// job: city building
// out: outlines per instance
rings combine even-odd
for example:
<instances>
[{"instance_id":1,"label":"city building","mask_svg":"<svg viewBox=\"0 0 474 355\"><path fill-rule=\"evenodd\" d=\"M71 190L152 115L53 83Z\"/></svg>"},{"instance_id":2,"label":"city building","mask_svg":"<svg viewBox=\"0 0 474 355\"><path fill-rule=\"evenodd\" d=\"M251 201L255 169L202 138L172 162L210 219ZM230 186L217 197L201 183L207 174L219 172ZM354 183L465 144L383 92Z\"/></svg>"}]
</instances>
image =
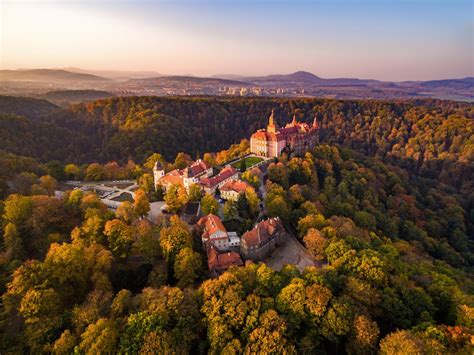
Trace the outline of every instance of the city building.
<instances>
[{"instance_id":1,"label":"city building","mask_svg":"<svg viewBox=\"0 0 474 355\"><path fill-rule=\"evenodd\" d=\"M226 200L237 201L240 195L241 194L245 193L246 189L249 188L253 189L253 187L247 183L243 181L239 180L228 180L219 188L221 193L220 195L222 199Z\"/></svg>"},{"instance_id":2,"label":"city building","mask_svg":"<svg viewBox=\"0 0 474 355\"><path fill-rule=\"evenodd\" d=\"M305 123L297 122L295 115L292 121L283 128L279 128L275 121L274 115L274 111L272 110L267 127L252 134L250 141L250 149L252 153L265 157L278 157L285 148L296 154L303 154L314 146L317 141L319 127L315 117L312 126Z\"/></svg>"},{"instance_id":3,"label":"city building","mask_svg":"<svg viewBox=\"0 0 474 355\"><path fill-rule=\"evenodd\" d=\"M274 251L276 247L284 243L287 235L286 229L279 217L278 217L268 219L257 224L252 230L248 231L242 236L240 244L240 250L243 257L247 260L260 261Z\"/></svg>"},{"instance_id":4,"label":"city building","mask_svg":"<svg viewBox=\"0 0 474 355\"><path fill-rule=\"evenodd\" d=\"M165 192L172 185L177 184L183 186L187 191L192 184L197 184L201 179L210 177L213 173L213 169L211 165L202 160L199 159L188 167L179 170L177 169L171 171L165 174L164 168L160 162L156 162L153 169L154 181L155 186L161 185Z\"/></svg>"},{"instance_id":5,"label":"city building","mask_svg":"<svg viewBox=\"0 0 474 355\"><path fill-rule=\"evenodd\" d=\"M199 183L204 191L207 193L214 194L217 188L221 188L226 182L230 180L237 179L240 173L233 167L229 165L222 169L218 175L211 177L204 177L199 180Z\"/></svg>"}]
</instances>

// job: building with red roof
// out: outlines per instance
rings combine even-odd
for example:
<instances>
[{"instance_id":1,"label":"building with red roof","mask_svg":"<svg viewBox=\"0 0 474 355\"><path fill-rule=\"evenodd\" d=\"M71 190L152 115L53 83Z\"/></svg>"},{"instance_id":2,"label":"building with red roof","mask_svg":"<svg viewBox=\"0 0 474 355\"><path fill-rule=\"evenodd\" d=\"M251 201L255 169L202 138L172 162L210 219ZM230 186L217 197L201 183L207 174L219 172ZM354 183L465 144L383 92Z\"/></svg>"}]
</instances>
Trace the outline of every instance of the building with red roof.
<instances>
[{"instance_id":1,"label":"building with red roof","mask_svg":"<svg viewBox=\"0 0 474 355\"><path fill-rule=\"evenodd\" d=\"M203 217L197 222L197 226L203 229L201 237L202 239L203 245L212 244L220 250L227 250L229 247L229 237L226 229L223 224L221 220L218 216L213 214L208 215Z\"/></svg>"},{"instance_id":2,"label":"building with red roof","mask_svg":"<svg viewBox=\"0 0 474 355\"><path fill-rule=\"evenodd\" d=\"M259 223L252 229L242 235L240 246L240 250L243 257L248 260L260 261L274 251L276 247L284 243L286 239L287 232L282 222L279 217L275 217L266 220Z\"/></svg>"},{"instance_id":3,"label":"building with red roof","mask_svg":"<svg viewBox=\"0 0 474 355\"><path fill-rule=\"evenodd\" d=\"M233 167L229 165L224 168L216 175L212 177L206 177L199 179L199 183L203 189L207 193L214 194L217 188L221 188L226 182L233 179L237 179L240 173Z\"/></svg>"},{"instance_id":4,"label":"building with red roof","mask_svg":"<svg viewBox=\"0 0 474 355\"><path fill-rule=\"evenodd\" d=\"M228 233L221 220L219 217L213 214L208 215L203 217L197 222L196 226L201 229L203 235L201 235L203 246L207 253L209 270L213 276L217 276L224 272L231 266L242 266L243 264L240 254L234 251L229 251L234 247L238 247L240 243L240 238L233 232Z\"/></svg>"},{"instance_id":5,"label":"building with red roof","mask_svg":"<svg viewBox=\"0 0 474 355\"><path fill-rule=\"evenodd\" d=\"M208 266L212 276L216 277L228 270L230 267L234 266L236 267L244 265L242 260L240 254L236 252L230 252L220 253L214 245L209 245L207 252L208 262Z\"/></svg>"},{"instance_id":6,"label":"building with red roof","mask_svg":"<svg viewBox=\"0 0 474 355\"><path fill-rule=\"evenodd\" d=\"M244 181L240 180L228 180L219 188L221 193L221 198L225 200L237 201L240 195L241 194L245 193L248 188L254 189L253 188L253 187Z\"/></svg>"},{"instance_id":7,"label":"building with red roof","mask_svg":"<svg viewBox=\"0 0 474 355\"><path fill-rule=\"evenodd\" d=\"M252 134L250 141L250 148L251 152L257 155L265 157L278 157L284 149L288 147L291 151L297 154L303 154L314 146L317 140L319 127L315 118L311 126L306 123L301 123L296 121L296 116L294 116L292 122L288 124L283 128L279 128L275 121L273 109L267 127Z\"/></svg>"},{"instance_id":8,"label":"building with red roof","mask_svg":"<svg viewBox=\"0 0 474 355\"><path fill-rule=\"evenodd\" d=\"M178 184L188 190L191 185L199 183L200 179L211 177L213 173L213 167L204 161L199 159L189 166L183 169L178 170L178 169L173 170L165 174L163 166L159 162L155 163L154 170L153 168L155 186L161 185L165 191L172 185Z\"/></svg>"}]
</instances>

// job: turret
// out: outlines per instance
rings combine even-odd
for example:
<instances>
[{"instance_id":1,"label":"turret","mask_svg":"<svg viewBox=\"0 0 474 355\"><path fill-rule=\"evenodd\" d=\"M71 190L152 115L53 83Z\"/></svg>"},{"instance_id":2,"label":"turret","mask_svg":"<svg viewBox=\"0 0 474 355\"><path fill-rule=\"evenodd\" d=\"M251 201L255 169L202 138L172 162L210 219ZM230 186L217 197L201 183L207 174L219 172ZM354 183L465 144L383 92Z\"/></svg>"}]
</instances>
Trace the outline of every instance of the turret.
<instances>
[{"instance_id":1,"label":"turret","mask_svg":"<svg viewBox=\"0 0 474 355\"><path fill-rule=\"evenodd\" d=\"M274 111L273 108L271 114L269 118L269 122L267 128L267 132L272 133L276 133L278 130L278 128L275 122L274 115Z\"/></svg>"},{"instance_id":2,"label":"turret","mask_svg":"<svg viewBox=\"0 0 474 355\"><path fill-rule=\"evenodd\" d=\"M165 174L164 169L161 163L157 160L154 165L153 170L154 182L155 190L159 183L159 181Z\"/></svg>"},{"instance_id":3,"label":"turret","mask_svg":"<svg viewBox=\"0 0 474 355\"><path fill-rule=\"evenodd\" d=\"M319 129L319 124L318 124L316 116L314 118L312 127L315 129Z\"/></svg>"}]
</instances>

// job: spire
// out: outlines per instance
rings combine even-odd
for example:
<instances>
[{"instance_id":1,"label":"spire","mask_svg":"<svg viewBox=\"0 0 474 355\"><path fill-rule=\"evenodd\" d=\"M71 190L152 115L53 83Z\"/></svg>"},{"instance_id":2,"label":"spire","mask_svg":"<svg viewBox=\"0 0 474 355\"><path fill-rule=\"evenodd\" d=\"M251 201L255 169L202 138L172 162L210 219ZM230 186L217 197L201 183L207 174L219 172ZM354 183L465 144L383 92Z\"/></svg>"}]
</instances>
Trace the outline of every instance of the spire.
<instances>
[{"instance_id":1,"label":"spire","mask_svg":"<svg viewBox=\"0 0 474 355\"><path fill-rule=\"evenodd\" d=\"M272 109L271 114L269 118L269 124L267 125L272 126L274 126L275 125L274 120L274 109Z\"/></svg>"},{"instance_id":2,"label":"spire","mask_svg":"<svg viewBox=\"0 0 474 355\"><path fill-rule=\"evenodd\" d=\"M274 115L274 111L273 108L271 114L269 118L269 122L267 127L267 131L271 133L276 133L277 131L277 126L275 122Z\"/></svg>"},{"instance_id":3,"label":"spire","mask_svg":"<svg viewBox=\"0 0 474 355\"><path fill-rule=\"evenodd\" d=\"M292 126L294 126L298 123L296 121L296 116L294 113L293 117L291 125L292 123Z\"/></svg>"},{"instance_id":4,"label":"spire","mask_svg":"<svg viewBox=\"0 0 474 355\"><path fill-rule=\"evenodd\" d=\"M318 129L319 127L319 125L317 121L317 117L315 115L313 122L313 128L314 128Z\"/></svg>"},{"instance_id":5,"label":"spire","mask_svg":"<svg viewBox=\"0 0 474 355\"><path fill-rule=\"evenodd\" d=\"M160 161L158 160L157 160L154 165L153 170L156 171L163 170L163 167Z\"/></svg>"}]
</instances>

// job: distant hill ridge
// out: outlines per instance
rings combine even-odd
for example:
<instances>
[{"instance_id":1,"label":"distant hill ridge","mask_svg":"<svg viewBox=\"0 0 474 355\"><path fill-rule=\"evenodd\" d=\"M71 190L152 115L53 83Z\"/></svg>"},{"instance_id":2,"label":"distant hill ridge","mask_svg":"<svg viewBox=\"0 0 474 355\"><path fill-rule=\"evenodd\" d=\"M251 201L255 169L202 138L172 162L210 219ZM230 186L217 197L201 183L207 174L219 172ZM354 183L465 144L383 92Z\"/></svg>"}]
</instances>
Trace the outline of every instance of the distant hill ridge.
<instances>
[{"instance_id":1,"label":"distant hill ridge","mask_svg":"<svg viewBox=\"0 0 474 355\"><path fill-rule=\"evenodd\" d=\"M76 81L106 81L109 79L90 74L80 73L76 73L64 70L56 69L22 69L20 70L0 70L0 81L49 81L53 82Z\"/></svg>"}]
</instances>

